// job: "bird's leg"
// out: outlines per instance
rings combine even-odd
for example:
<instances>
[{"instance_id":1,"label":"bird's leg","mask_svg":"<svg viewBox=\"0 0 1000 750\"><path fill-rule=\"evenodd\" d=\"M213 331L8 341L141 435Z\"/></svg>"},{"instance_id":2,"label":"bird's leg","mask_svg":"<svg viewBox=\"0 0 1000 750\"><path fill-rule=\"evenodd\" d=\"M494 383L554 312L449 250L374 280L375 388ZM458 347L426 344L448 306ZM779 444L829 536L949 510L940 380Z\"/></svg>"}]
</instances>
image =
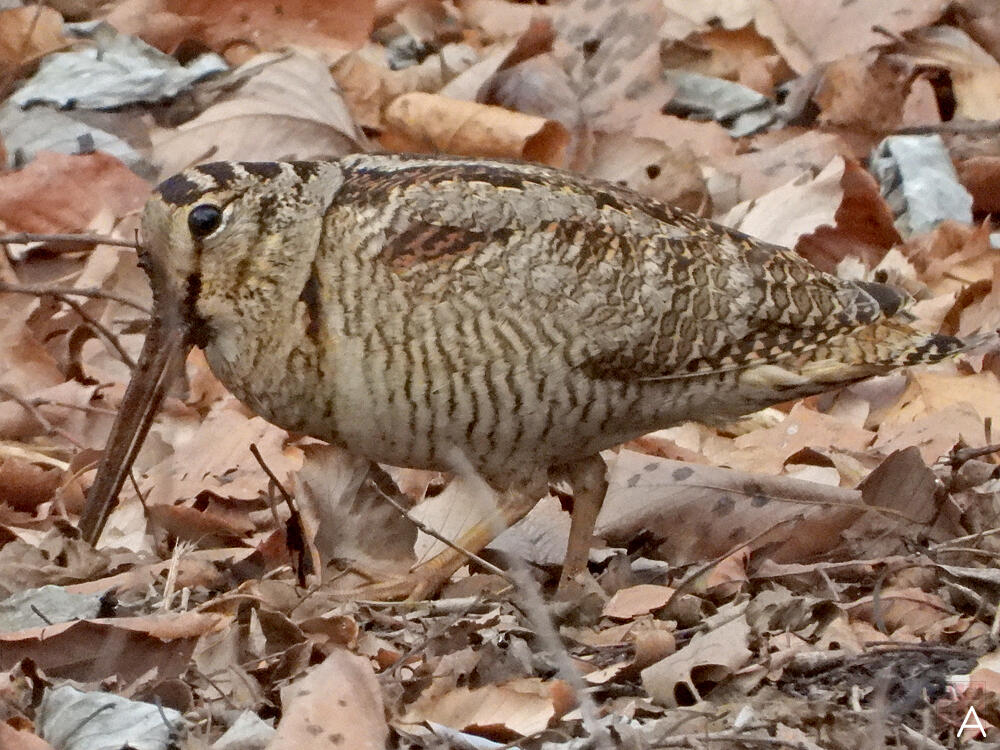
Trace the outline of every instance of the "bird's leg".
<instances>
[{"instance_id":1,"label":"bird's leg","mask_svg":"<svg viewBox=\"0 0 1000 750\"><path fill-rule=\"evenodd\" d=\"M518 486L496 494L494 508L487 516L478 520L453 540L454 547L448 547L428 560L417 565L407 575L387 581L364 585L345 593L354 598L381 600L403 599L416 600L428 597L441 588L460 567L468 562L467 553L477 554L484 548L500 533L527 515L547 489L532 482L530 486Z\"/></svg>"},{"instance_id":2,"label":"bird's leg","mask_svg":"<svg viewBox=\"0 0 1000 750\"><path fill-rule=\"evenodd\" d=\"M575 462L554 467L550 471L550 478L567 480L573 491L573 506L571 514L571 523L566 555L559 583L559 592L563 593L576 576L586 570L596 521L604 500L608 486L606 465L601 455L596 454Z\"/></svg>"}]
</instances>

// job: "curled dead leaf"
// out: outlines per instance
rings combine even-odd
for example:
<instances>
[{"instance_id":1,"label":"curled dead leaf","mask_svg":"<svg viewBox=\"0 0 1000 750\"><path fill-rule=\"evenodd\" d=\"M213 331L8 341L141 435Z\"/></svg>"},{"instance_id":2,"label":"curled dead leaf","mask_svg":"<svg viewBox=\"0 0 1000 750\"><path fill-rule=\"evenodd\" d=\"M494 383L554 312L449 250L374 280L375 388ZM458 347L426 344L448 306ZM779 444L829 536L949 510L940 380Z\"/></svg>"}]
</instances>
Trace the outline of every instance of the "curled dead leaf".
<instances>
[{"instance_id":1,"label":"curled dead leaf","mask_svg":"<svg viewBox=\"0 0 1000 750\"><path fill-rule=\"evenodd\" d=\"M383 141L399 146L404 150L515 158L557 166L565 164L565 153L570 134L560 123L542 118L510 111L500 107L456 100L437 95L414 92L396 98L385 110L385 120L388 131Z\"/></svg>"}]
</instances>

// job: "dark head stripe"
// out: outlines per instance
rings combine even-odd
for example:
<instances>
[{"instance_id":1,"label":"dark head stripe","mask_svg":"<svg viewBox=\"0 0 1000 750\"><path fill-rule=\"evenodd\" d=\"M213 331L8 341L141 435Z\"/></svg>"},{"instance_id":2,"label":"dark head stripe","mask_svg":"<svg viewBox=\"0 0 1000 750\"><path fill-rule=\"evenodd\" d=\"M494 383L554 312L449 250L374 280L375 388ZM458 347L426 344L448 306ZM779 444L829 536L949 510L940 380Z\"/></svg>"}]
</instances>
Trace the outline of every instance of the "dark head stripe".
<instances>
[{"instance_id":1,"label":"dark head stripe","mask_svg":"<svg viewBox=\"0 0 1000 750\"><path fill-rule=\"evenodd\" d=\"M316 176L319 172L323 162L311 161L294 161L290 163L292 169L299 178L304 182L308 182Z\"/></svg>"},{"instance_id":2,"label":"dark head stripe","mask_svg":"<svg viewBox=\"0 0 1000 750\"><path fill-rule=\"evenodd\" d=\"M166 203L176 206L186 205L203 192L204 188L182 174L178 174L167 179L158 186L157 191Z\"/></svg>"},{"instance_id":3,"label":"dark head stripe","mask_svg":"<svg viewBox=\"0 0 1000 750\"><path fill-rule=\"evenodd\" d=\"M276 162L242 162L238 164L250 175L268 179L276 177L281 174L281 165Z\"/></svg>"},{"instance_id":4,"label":"dark head stripe","mask_svg":"<svg viewBox=\"0 0 1000 750\"><path fill-rule=\"evenodd\" d=\"M221 161L204 164L197 166L196 170L201 173L212 178L220 187L224 187L237 177L231 162Z\"/></svg>"}]
</instances>

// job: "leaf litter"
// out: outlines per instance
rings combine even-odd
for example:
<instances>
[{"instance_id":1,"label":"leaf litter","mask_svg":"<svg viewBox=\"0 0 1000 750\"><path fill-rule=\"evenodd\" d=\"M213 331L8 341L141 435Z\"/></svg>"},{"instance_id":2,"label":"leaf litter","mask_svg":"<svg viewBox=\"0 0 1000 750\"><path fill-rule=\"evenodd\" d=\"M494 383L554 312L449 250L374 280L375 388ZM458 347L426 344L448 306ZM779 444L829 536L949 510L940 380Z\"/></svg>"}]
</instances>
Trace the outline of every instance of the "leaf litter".
<instances>
[{"instance_id":1,"label":"leaf litter","mask_svg":"<svg viewBox=\"0 0 1000 750\"><path fill-rule=\"evenodd\" d=\"M149 290L128 246L19 237L0 256L0 690L0 748L281 748L289 746L533 748L731 746L823 747L950 746L972 708L988 736L961 735L971 745L997 742L998 470L993 419L1000 411L1000 358L992 338L956 362L877 379L720 425L687 424L656 432L608 454L610 488L591 551L590 573L568 601L553 598L573 497L559 486L430 599L383 604L343 594L362 583L390 580L442 548L427 527L449 537L494 517L494 500L480 486L431 472L365 465L346 452L268 425L227 394L197 350L186 361L183 382L169 394L98 550L81 543L73 530L148 323ZM586 0L537 5L503 0L354 2L214 5L170 0L127 0L0 10L0 232L134 236L138 211L157 178L205 159L303 159L382 149L530 158L611 180L797 250L825 270L899 285L914 297L913 314L926 329L969 336L997 331L997 109L1000 21L986 0L855 3L772 0L698 3ZM67 61L101 68L88 94L60 66ZM162 89L147 87L153 64L171 72ZM98 31L90 42L63 23L72 19Z\"/></svg>"}]
</instances>

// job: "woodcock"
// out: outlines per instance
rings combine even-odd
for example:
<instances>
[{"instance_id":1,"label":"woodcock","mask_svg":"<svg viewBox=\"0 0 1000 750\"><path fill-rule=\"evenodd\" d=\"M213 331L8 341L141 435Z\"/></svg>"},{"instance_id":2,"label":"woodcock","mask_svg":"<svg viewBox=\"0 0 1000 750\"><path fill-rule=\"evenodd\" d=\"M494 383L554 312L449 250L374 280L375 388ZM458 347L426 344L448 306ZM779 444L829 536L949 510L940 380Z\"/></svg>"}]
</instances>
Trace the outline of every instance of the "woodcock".
<instances>
[{"instance_id":1,"label":"woodcock","mask_svg":"<svg viewBox=\"0 0 1000 750\"><path fill-rule=\"evenodd\" d=\"M446 471L469 466L498 491L523 497L505 513L508 523L527 512L553 478L566 478L577 489L564 578L584 568L595 519L607 485L599 451L682 420L725 419L909 365L938 361L964 348L960 339L917 332L907 324L903 295L882 284L843 280L819 271L792 251L762 242L609 183L535 165L479 159L355 154L330 162L246 163L220 162L194 167L161 183L143 211L141 261L154 290L156 316L80 522L84 537L95 542L153 417L175 365L192 345L203 348L212 370L237 397L273 424L335 443L377 462ZM450 551L416 572L400 591L425 593L448 577L463 560ZM491 536L481 528L458 543L481 549Z\"/></svg>"}]
</instances>

